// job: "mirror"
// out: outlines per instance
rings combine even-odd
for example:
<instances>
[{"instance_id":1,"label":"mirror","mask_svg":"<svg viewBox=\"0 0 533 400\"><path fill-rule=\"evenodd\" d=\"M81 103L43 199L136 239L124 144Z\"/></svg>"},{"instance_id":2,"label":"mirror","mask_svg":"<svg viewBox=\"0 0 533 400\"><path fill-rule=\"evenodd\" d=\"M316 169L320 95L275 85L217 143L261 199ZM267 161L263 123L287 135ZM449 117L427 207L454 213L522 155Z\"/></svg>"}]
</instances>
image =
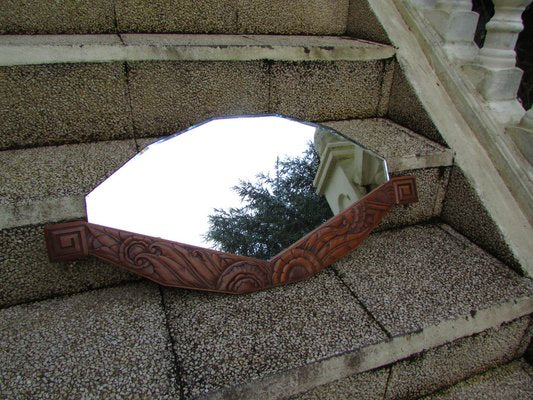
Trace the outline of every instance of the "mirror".
<instances>
[{"instance_id":1,"label":"mirror","mask_svg":"<svg viewBox=\"0 0 533 400\"><path fill-rule=\"evenodd\" d=\"M339 213L388 180L387 166L384 159L352 140L325 126L274 115L219 118L212 119L149 145L86 196L87 218L90 223L206 248L263 259L271 258L332 217Z\"/></svg>"}]
</instances>

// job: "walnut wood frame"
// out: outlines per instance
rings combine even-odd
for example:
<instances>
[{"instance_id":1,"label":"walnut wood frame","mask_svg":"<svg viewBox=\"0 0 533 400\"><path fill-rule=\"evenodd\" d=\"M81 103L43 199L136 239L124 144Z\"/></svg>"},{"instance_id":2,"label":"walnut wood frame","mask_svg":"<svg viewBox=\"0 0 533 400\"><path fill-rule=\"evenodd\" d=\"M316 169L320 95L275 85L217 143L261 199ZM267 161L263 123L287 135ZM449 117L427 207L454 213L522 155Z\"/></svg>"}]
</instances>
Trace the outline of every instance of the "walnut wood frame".
<instances>
[{"instance_id":1,"label":"walnut wood frame","mask_svg":"<svg viewBox=\"0 0 533 400\"><path fill-rule=\"evenodd\" d=\"M46 226L45 231L48 253L51 261L73 260L90 255L95 256L165 286L237 294L261 290L305 279L332 264L357 247L371 232L394 205L412 203L418 200L414 176L394 177L368 194L359 201L331 219L271 259L263 260L208 249L92 224L83 220Z\"/></svg>"}]
</instances>

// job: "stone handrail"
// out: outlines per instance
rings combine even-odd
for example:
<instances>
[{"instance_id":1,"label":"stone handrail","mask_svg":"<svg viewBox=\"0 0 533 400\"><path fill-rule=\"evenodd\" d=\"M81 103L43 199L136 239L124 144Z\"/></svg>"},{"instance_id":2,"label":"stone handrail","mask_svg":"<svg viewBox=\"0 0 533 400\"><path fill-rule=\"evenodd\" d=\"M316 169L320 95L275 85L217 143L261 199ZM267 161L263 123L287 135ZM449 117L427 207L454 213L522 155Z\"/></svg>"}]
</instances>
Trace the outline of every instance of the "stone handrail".
<instances>
[{"instance_id":1,"label":"stone handrail","mask_svg":"<svg viewBox=\"0 0 533 400\"><path fill-rule=\"evenodd\" d=\"M528 161L532 164L533 142L532 110L527 113L516 98L523 73L516 65L516 56L515 47L519 34L523 29L523 25L521 15L532 0L493 0L495 13L486 26L487 33L482 48L473 43L479 16L473 9L472 0L409 0L413 6L419 9L441 38L442 47L450 60L461 72L464 78L471 83L494 118L507 132Z\"/></svg>"}]
</instances>

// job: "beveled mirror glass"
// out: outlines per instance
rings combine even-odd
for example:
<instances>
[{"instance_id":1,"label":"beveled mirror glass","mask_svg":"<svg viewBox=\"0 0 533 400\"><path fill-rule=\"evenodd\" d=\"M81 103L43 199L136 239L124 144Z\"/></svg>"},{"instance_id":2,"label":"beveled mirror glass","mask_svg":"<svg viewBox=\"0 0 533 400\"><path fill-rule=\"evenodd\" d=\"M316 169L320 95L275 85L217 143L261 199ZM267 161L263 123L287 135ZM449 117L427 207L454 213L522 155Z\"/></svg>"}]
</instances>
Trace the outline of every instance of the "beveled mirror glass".
<instances>
[{"instance_id":1,"label":"beveled mirror glass","mask_svg":"<svg viewBox=\"0 0 533 400\"><path fill-rule=\"evenodd\" d=\"M388 180L386 161L379 156L330 128L315 124L277 116L250 116L213 119L149 145L85 197L88 222L141 234L242 255L268 259L290 245Z\"/></svg>"},{"instance_id":2,"label":"beveled mirror glass","mask_svg":"<svg viewBox=\"0 0 533 400\"><path fill-rule=\"evenodd\" d=\"M45 226L48 253L51 261L72 260L87 256L94 256L165 286L238 294L265 289L305 279L329 266L357 247L372 231L394 205L417 202L416 181L410 176L389 178L385 160L328 127L274 115L213 119L149 145L85 197L88 219Z\"/></svg>"}]
</instances>

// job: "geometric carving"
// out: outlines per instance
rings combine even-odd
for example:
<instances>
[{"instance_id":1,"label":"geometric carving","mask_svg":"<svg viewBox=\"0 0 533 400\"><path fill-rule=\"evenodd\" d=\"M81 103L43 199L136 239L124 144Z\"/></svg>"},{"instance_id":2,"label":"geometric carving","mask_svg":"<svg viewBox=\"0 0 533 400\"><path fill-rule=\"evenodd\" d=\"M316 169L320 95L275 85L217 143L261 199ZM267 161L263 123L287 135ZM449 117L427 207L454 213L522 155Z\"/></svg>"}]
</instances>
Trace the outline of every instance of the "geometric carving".
<instances>
[{"instance_id":1,"label":"geometric carving","mask_svg":"<svg viewBox=\"0 0 533 400\"><path fill-rule=\"evenodd\" d=\"M86 227L84 221L75 221L66 223L45 226L45 237L50 261L55 261L74 260L89 255Z\"/></svg>"},{"instance_id":2,"label":"geometric carving","mask_svg":"<svg viewBox=\"0 0 533 400\"><path fill-rule=\"evenodd\" d=\"M396 200L396 204L406 204L416 202L418 197L416 187L415 178L411 176L397 177L393 182L395 192Z\"/></svg>"},{"instance_id":3,"label":"geometric carving","mask_svg":"<svg viewBox=\"0 0 533 400\"><path fill-rule=\"evenodd\" d=\"M357 247L372 231L395 204L404 204L417 201L415 177L394 177L365 196L360 200L323 224L271 259L263 260L198 247L80 221L49 226L45 228L48 251L51 261L70 260L91 254L165 286L230 293L245 293L264 289L305 279L332 264Z\"/></svg>"}]
</instances>

